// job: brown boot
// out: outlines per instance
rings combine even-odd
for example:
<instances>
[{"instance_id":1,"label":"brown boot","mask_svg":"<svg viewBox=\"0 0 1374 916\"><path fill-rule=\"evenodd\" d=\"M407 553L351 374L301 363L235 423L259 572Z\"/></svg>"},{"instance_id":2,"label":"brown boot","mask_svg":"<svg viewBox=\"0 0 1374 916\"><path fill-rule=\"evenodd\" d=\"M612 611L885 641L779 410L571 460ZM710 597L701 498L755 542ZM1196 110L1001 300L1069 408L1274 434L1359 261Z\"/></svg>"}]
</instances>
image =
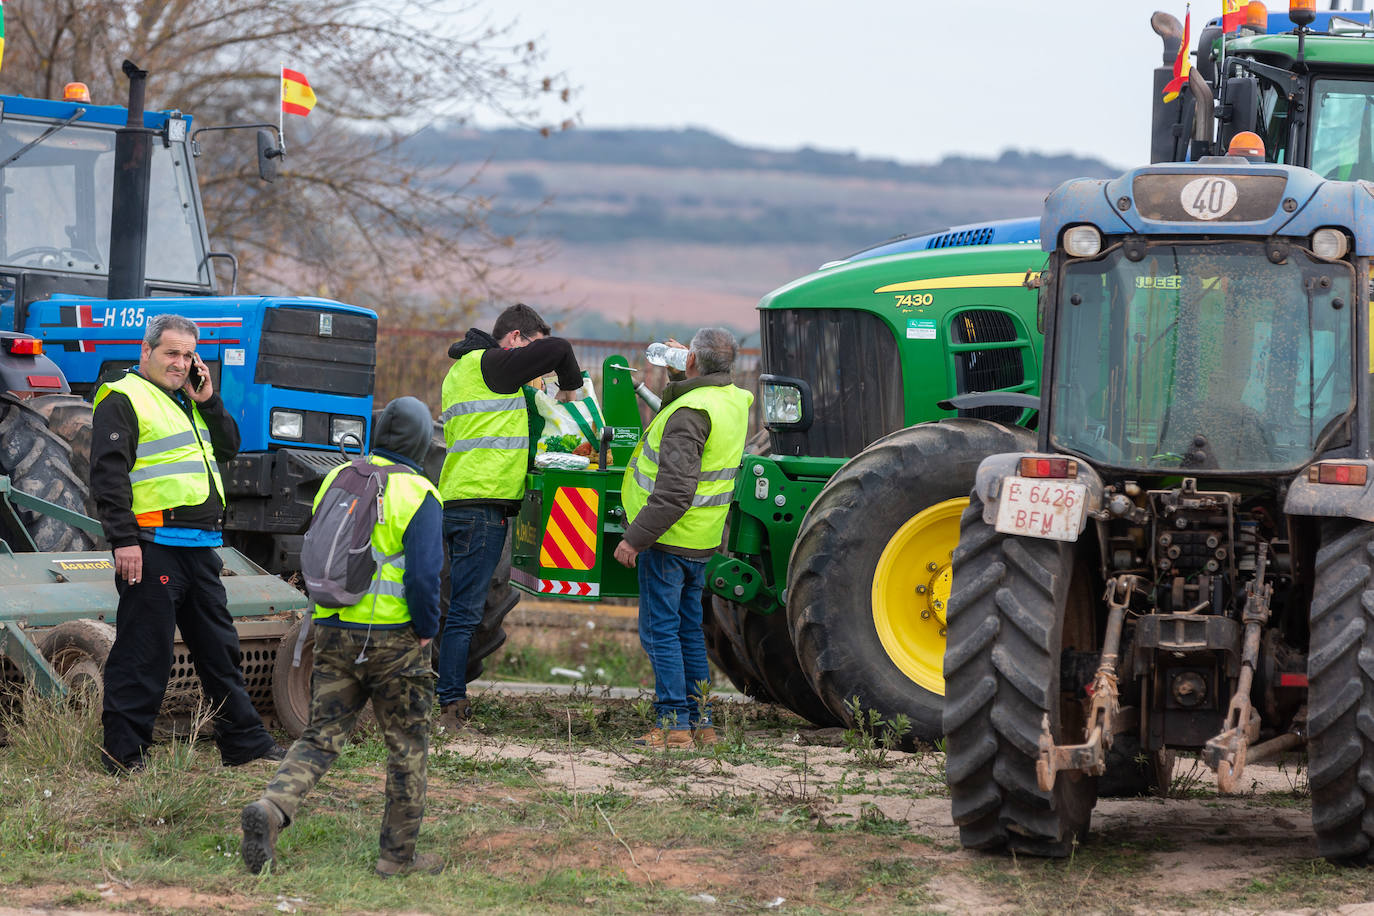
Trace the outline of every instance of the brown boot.
<instances>
[{"instance_id":1,"label":"brown boot","mask_svg":"<svg viewBox=\"0 0 1374 916\"><path fill-rule=\"evenodd\" d=\"M646 734L632 740L633 745L641 747L661 749L668 748L692 748L692 739L691 732L687 729L671 729L667 730L656 727L651 729Z\"/></svg>"},{"instance_id":2,"label":"brown boot","mask_svg":"<svg viewBox=\"0 0 1374 916\"><path fill-rule=\"evenodd\" d=\"M440 874L446 867L444 862L438 854L419 854L414 857L410 863L401 863L379 857L375 867L375 872L379 877L386 878L410 874Z\"/></svg>"},{"instance_id":3,"label":"brown boot","mask_svg":"<svg viewBox=\"0 0 1374 916\"><path fill-rule=\"evenodd\" d=\"M718 743L719 738L716 732L712 726L704 726L693 729L692 733L695 744L699 747L707 747L712 746Z\"/></svg>"},{"instance_id":4,"label":"brown boot","mask_svg":"<svg viewBox=\"0 0 1374 916\"><path fill-rule=\"evenodd\" d=\"M264 868L274 861L276 839L285 819L276 805L264 798L250 804L243 809L241 815L243 838L241 845L241 856L251 874L260 874Z\"/></svg>"},{"instance_id":5,"label":"brown boot","mask_svg":"<svg viewBox=\"0 0 1374 916\"><path fill-rule=\"evenodd\" d=\"M451 736L470 729L471 711L470 701L466 698L443 705L437 725L439 730Z\"/></svg>"}]
</instances>

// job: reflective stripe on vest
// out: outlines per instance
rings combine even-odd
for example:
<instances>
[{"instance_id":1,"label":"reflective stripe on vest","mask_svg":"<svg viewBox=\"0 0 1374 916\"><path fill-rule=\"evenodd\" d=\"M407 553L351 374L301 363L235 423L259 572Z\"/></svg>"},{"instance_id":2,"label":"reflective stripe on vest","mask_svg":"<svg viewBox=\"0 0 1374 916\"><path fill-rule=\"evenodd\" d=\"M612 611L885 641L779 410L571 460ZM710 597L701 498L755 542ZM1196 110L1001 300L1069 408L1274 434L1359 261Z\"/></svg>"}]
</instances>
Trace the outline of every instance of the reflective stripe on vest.
<instances>
[{"instance_id":1,"label":"reflective stripe on vest","mask_svg":"<svg viewBox=\"0 0 1374 916\"><path fill-rule=\"evenodd\" d=\"M671 402L655 417L627 465L622 484L622 501L630 524L644 507L653 491L659 465L659 451L668 419L678 408L687 407L705 410L711 421L711 428L703 451L701 471L691 505L681 518L658 539L658 543L692 549L713 549L720 543L748 431L749 410L754 398L751 394L733 385L696 387Z\"/></svg>"},{"instance_id":2,"label":"reflective stripe on vest","mask_svg":"<svg viewBox=\"0 0 1374 916\"><path fill-rule=\"evenodd\" d=\"M225 501L223 485L215 458L208 427L193 401L190 417L167 392L135 373L129 372L122 378L102 385L93 401L98 406L111 390L123 394L129 399L137 418L138 438L135 461L129 473L132 495L132 512L137 515L202 504L209 498L211 481L222 505Z\"/></svg>"},{"instance_id":3,"label":"reflective stripe on vest","mask_svg":"<svg viewBox=\"0 0 1374 916\"><path fill-rule=\"evenodd\" d=\"M440 475L439 490L443 501L462 499L519 499L523 496L529 449L528 416L524 394L498 394L486 386L481 370L481 360L484 350L468 352L451 367L442 385L441 421L448 450Z\"/></svg>"},{"instance_id":4,"label":"reflective stripe on vest","mask_svg":"<svg viewBox=\"0 0 1374 916\"><path fill-rule=\"evenodd\" d=\"M403 580L405 563L403 539L407 528L427 494L439 498L438 489L420 473L393 473L388 479L383 497L381 517L372 532L372 551L377 564L370 591L357 604L343 608L324 608L315 605L314 618L338 617L342 622L385 626L408 623L410 618ZM327 474L314 500L315 509L334 478L346 465L339 465ZM369 454L367 461L379 465L391 465L396 463L378 456Z\"/></svg>"}]
</instances>

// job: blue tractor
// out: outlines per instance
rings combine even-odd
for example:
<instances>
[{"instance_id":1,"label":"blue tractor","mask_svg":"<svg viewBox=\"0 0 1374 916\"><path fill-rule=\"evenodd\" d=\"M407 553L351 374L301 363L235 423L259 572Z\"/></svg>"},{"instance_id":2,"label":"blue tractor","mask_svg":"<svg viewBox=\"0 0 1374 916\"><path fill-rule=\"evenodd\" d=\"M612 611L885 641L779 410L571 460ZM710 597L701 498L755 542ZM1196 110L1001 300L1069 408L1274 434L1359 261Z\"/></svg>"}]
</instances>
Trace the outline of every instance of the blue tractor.
<instances>
[{"instance_id":1,"label":"blue tractor","mask_svg":"<svg viewBox=\"0 0 1374 916\"><path fill-rule=\"evenodd\" d=\"M211 250L196 174L197 144L191 118L177 111L144 111L145 74L126 62L131 94L129 107L0 96L0 331L29 335L38 342L19 344L24 359L40 349L56 368L21 373L0 401L0 473L9 473L17 487L78 510L88 501L90 399L98 385L138 362L145 324L152 315L174 311L195 320L201 328L200 353L242 433L242 453L223 470L230 503L226 527L227 542L270 571L284 574L297 568L300 541L319 480L340 458L340 442L366 443L372 415L377 315L370 310L321 298L237 295L237 263L231 254ZM39 550L80 549L91 546L88 536L73 527L40 538ZM260 171L270 181L282 151L271 131L258 131ZM217 258L233 266L233 288L224 296L211 267ZM20 467L35 452L42 458Z\"/></svg>"}]
</instances>

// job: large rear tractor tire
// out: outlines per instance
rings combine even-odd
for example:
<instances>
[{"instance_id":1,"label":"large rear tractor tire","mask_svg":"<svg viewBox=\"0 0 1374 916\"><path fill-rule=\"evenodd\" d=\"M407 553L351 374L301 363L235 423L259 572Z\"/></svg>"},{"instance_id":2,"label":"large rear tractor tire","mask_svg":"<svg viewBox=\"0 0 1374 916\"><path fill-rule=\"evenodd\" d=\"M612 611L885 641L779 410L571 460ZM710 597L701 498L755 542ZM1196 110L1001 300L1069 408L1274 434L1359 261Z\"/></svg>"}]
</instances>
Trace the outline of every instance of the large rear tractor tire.
<instances>
[{"instance_id":1,"label":"large rear tractor tire","mask_svg":"<svg viewBox=\"0 0 1374 916\"><path fill-rule=\"evenodd\" d=\"M73 470L71 448L49 428L43 416L8 394L0 394L0 473L8 475L14 488L79 513L86 513L89 489ZM56 518L18 507L19 516L39 551L80 551L93 549L97 541L84 531Z\"/></svg>"},{"instance_id":2,"label":"large rear tractor tire","mask_svg":"<svg viewBox=\"0 0 1374 916\"><path fill-rule=\"evenodd\" d=\"M844 722L817 693L798 656L786 612L779 610L769 616L740 609L738 624L741 642L745 648L747 661L760 675L764 688L772 700L819 727L837 726Z\"/></svg>"},{"instance_id":3,"label":"large rear tractor tire","mask_svg":"<svg viewBox=\"0 0 1374 916\"><path fill-rule=\"evenodd\" d=\"M1354 864L1374 864L1374 727L1374 629L1371 625L1374 609L1374 525L1342 519L1328 519L1322 523L1310 617L1310 653L1308 657L1308 751L1313 823L1319 853L1331 861Z\"/></svg>"},{"instance_id":4,"label":"large rear tractor tire","mask_svg":"<svg viewBox=\"0 0 1374 916\"><path fill-rule=\"evenodd\" d=\"M520 595L510 584L511 553L513 529L508 529L507 538L502 558L491 578L481 621L471 637L465 678L469 683L483 674L485 659L502 647L507 639L503 624L507 615L519 603ZM447 453L442 425L435 420L430 445L423 466L426 477L437 486ZM440 608L440 632L433 649L433 657L436 663L450 596L449 566L445 544L445 564L441 585ZM373 417L374 430L380 411L375 411Z\"/></svg>"},{"instance_id":5,"label":"large rear tractor tire","mask_svg":"<svg viewBox=\"0 0 1374 916\"><path fill-rule=\"evenodd\" d=\"M89 488L91 446L93 418L93 405L82 397L72 394L39 395L25 403L45 418L50 429L71 448L71 468Z\"/></svg>"},{"instance_id":6,"label":"large rear tractor tire","mask_svg":"<svg viewBox=\"0 0 1374 916\"><path fill-rule=\"evenodd\" d=\"M743 606L706 591L703 594L703 628L709 658L729 679L740 692L760 702L774 703L778 702L767 688L760 673L756 670L742 641L740 619L750 611Z\"/></svg>"},{"instance_id":7,"label":"large rear tractor tire","mask_svg":"<svg viewBox=\"0 0 1374 916\"><path fill-rule=\"evenodd\" d=\"M1008 848L1015 852L1063 858L1086 836L1097 795L1097 777L1061 771L1051 793L1037 786L1038 739L1046 716L1057 743L1066 743L1064 721L1073 721L1077 700L1060 689L1060 662L1066 615L1091 612L1090 607L1070 608L1070 602L1092 601L1091 589L1073 586L1073 544L1003 535L983 522L983 503L975 494L961 519L961 535L955 559L945 671L948 702L945 707L946 773L953 817L964 847L982 849Z\"/></svg>"},{"instance_id":8,"label":"large rear tractor tire","mask_svg":"<svg viewBox=\"0 0 1374 916\"><path fill-rule=\"evenodd\" d=\"M804 518L789 564L788 611L792 639L809 684L835 717L854 728L853 698L864 712L872 710L886 720L905 714L912 728L906 738L933 741L941 735L941 713L945 689L942 671L952 559L959 536L959 522L980 463L988 455L1034 448L1033 437L1024 429L983 420L953 419L907 427L876 441L842 467L820 492Z\"/></svg>"}]
</instances>

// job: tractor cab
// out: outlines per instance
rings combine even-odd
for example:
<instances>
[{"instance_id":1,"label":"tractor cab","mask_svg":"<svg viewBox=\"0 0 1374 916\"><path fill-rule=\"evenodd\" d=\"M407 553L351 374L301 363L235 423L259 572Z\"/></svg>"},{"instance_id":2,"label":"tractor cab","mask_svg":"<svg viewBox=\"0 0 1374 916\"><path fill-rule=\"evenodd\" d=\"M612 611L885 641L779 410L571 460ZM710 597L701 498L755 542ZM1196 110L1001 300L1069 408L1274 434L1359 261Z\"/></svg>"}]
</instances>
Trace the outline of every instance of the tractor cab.
<instances>
[{"instance_id":1,"label":"tractor cab","mask_svg":"<svg viewBox=\"0 0 1374 916\"><path fill-rule=\"evenodd\" d=\"M1046 430L1052 447L1104 466L1136 474L1225 473L1290 476L1324 451L1350 445L1357 380L1353 372L1356 272L1350 261L1318 256L1305 240L1143 238L1128 245L1119 243L1091 258L1065 258L1060 275L1054 341L1056 352ZM1332 228L1331 252L1349 245L1345 235Z\"/></svg>"},{"instance_id":2,"label":"tractor cab","mask_svg":"<svg viewBox=\"0 0 1374 916\"><path fill-rule=\"evenodd\" d=\"M1251 2L1231 21L1221 17L1203 26L1192 57L1192 73L1173 83L1180 69L1179 46L1190 37L1173 16L1157 12L1150 21L1164 43L1164 65L1155 70L1151 154L1154 162L1193 160L1225 150L1236 134L1251 130L1263 138L1270 162L1306 166L1325 178L1339 180L1374 180L1374 150L1370 120L1374 105L1374 29L1368 9L1316 11L1315 0L1292 0L1287 13L1269 12L1261 2Z\"/></svg>"}]
</instances>

